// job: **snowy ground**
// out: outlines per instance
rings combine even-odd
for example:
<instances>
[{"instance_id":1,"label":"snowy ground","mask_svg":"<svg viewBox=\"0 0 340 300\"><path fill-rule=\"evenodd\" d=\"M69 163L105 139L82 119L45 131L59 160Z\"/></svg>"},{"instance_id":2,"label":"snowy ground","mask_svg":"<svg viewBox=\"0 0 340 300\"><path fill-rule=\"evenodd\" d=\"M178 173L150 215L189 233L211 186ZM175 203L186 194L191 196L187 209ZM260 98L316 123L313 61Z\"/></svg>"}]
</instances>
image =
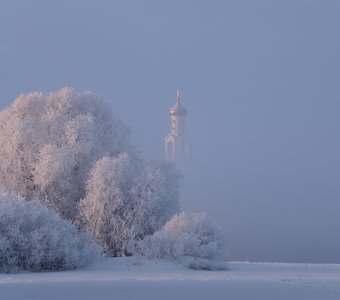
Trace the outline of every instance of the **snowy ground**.
<instances>
[{"instance_id":1,"label":"snowy ground","mask_svg":"<svg viewBox=\"0 0 340 300\"><path fill-rule=\"evenodd\" d=\"M211 300L220 299L229 299L236 300L241 299L278 300L283 299L316 300L340 299L340 265L294 264L260 263L241 263L235 262L229 264L230 271L193 271L172 263L144 261L138 264L134 258L117 258L98 262L83 270L64 272L4 274L0 274L0 300L7 300L72 300L140 299L174 300L181 299L207 299Z\"/></svg>"}]
</instances>

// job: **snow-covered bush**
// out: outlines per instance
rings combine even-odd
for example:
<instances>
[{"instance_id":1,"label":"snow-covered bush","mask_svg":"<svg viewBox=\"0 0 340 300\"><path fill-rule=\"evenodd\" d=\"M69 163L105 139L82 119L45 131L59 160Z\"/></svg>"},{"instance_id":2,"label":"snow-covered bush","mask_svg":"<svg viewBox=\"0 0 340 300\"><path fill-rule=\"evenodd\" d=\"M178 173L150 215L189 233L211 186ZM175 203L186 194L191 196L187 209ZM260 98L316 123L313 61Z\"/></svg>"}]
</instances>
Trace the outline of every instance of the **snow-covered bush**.
<instances>
[{"instance_id":1,"label":"snow-covered bush","mask_svg":"<svg viewBox=\"0 0 340 300\"><path fill-rule=\"evenodd\" d=\"M142 240L135 243L134 253L144 256L150 259L161 259L178 261L187 265L191 268L198 269L207 269L212 270L221 269L225 269L226 265L223 261L225 257L225 241L221 232L217 224L207 217L205 213L199 213L187 214L183 212L173 217L161 230L156 232L152 235L147 236Z\"/></svg>"},{"instance_id":2,"label":"snow-covered bush","mask_svg":"<svg viewBox=\"0 0 340 300\"><path fill-rule=\"evenodd\" d=\"M78 201L85 196L86 181L93 163L105 155L113 156L121 152L134 152L129 141L129 130L120 120L114 117L109 105L96 96L88 92L78 93L70 88L65 88L59 91L45 95L41 93L33 93L19 96L11 106L0 112L0 190L18 193L26 199L39 199L48 207L58 212L61 216L70 220L76 220Z\"/></svg>"},{"instance_id":3,"label":"snow-covered bush","mask_svg":"<svg viewBox=\"0 0 340 300\"><path fill-rule=\"evenodd\" d=\"M79 233L78 229L71 223L61 218L38 203L26 201L22 198L13 194L8 194L0 193L0 272L13 272L18 270L39 271L72 269L83 266L92 261L97 254L96 247L92 245L91 237L86 233Z\"/></svg>"},{"instance_id":4,"label":"snow-covered bush","mask_svg":"<svg viewBox=\"0 0 340 300\"><path fill-rule=\"evenodd\" d=\"M178 211L178 173L171 164L146 162L123 153L113 157L104 157L97 162L91 172L87 185L85 198L81 200L79 208L81 218L80 221L81 227L85 230L93 232L96 242L102 245L108 255L119 256L128 254L128 247L136 238L141 238L158 230Z\"/></svg>"}]
</instances>

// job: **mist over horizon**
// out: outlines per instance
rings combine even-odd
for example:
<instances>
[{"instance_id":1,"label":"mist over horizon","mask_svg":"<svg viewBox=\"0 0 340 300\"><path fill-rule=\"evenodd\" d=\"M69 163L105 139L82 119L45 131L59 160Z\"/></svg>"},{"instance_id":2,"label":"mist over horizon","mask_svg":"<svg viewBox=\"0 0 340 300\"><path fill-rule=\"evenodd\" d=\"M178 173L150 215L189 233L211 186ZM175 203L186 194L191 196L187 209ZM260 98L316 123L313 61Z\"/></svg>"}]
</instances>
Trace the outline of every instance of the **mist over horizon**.
<instances>
[{"instance_id":1,"label":"mist over horizon","mask_svg":"<svg viewBox=\"0 0 340 300\"><path fill-rule=\"evenodd\" d=\"M340 263L339 213L340 207L340 141L339 137L340 79L340 1L283 1L174 1L161 3L157 1L62 1L48 3L41 0L22 2L5 0L0 2L0 109L5 108L20 94L36 91L47 93L68 86L80 91L89 90L100 95L112 105L113 110L132 130L132 140L143 156L153 159L164 159L164 137L170 130L169 110L176 102L176 90L180 88L182 104L188 109L187 131L192 141L191 156L181 169L183 174L181 204L185 211L207 211L225 230L231 260L298 262Z\"/></svg>"}]
</instances>

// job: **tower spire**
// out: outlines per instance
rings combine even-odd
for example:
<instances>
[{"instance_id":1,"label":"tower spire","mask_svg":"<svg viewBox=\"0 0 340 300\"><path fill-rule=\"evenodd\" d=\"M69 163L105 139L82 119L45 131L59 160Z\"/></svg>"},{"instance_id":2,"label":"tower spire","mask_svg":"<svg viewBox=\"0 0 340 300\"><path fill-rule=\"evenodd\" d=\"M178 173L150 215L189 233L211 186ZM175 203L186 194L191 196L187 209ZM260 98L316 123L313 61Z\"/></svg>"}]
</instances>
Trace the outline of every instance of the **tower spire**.
<instances>
[{"instance_id":1,"label":"tower spire","mask_svg":"<svg viewBox=\"0 0 340 300\"><path fill-rule=\"evenodd\" d=\"M181 105L180 100L180 92L177 88L176 97L176 105L169 109L171 120L171 131L165 138L165 158L172 160L179 161L187 157L189 153L189 146L190 142L185 130L185 118L188 112L186 108Z\"/></svg>"}]
</instances>

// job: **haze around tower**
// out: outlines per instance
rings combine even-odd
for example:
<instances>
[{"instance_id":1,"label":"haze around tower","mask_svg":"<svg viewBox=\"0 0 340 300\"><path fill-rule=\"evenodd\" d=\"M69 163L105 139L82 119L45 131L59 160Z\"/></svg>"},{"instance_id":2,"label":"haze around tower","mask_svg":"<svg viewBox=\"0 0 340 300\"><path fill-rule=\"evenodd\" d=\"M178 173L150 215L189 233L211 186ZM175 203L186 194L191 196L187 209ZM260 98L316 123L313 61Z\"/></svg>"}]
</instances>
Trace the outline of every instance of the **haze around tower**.
<instances>
[{"instance_id":1,"label":"haze around tower","mask_svg":"<svg viewBox=\"0 0 340 300\"><path fill-rule=\"evenodd\" d=\"M183 171L181 206L188 211L205 211L224 227L229 244L230 259L239 260L305 262L340 262L339 216L340 202L340 141L339 136L340 84L340 1L302 0L272 1L267 0L195 1L107 1L73 0L46 1L40 0L23 1L1 0L0 6L0 105L2 110L20 94L35 91L49 92L68 86L81 90L91 90L111 102L114 112L132 127L132 138L147 158L164 159L164 136L170 132L169 109L174 105L176 88L181 90L183 105L190 111L185 121L191 139L190 166Z\"/></svg>"}]
</instances>

